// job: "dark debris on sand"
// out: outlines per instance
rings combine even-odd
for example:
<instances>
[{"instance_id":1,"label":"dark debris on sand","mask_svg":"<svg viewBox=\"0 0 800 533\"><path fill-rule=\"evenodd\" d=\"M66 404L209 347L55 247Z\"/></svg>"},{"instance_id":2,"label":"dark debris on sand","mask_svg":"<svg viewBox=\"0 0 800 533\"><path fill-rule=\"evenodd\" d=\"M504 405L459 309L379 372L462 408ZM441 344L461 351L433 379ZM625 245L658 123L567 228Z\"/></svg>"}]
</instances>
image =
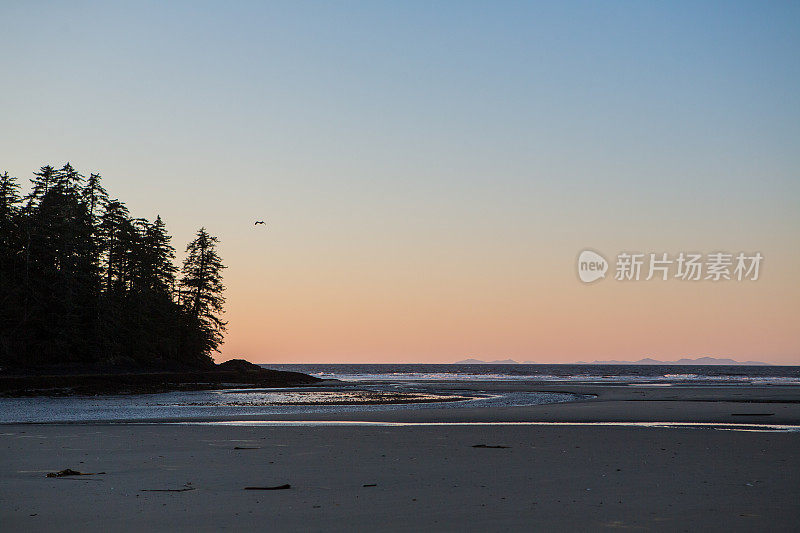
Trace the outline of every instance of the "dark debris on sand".
<instances>
[{"instance_id":1,"label":"dark debris on sand","mask_svg":"<svg viewBox=\"0 0 800 533\"><path fill-rule=\"evenodd\" d=\"M282 484L284 485L272 486L254 486L244 487L244 490L283 490L292 488L290 484Z\"/></svg>"},{"instance_id":2,"label":"dark debris on sand","mask_svg":"<svg viewBox=\"0 0 800 533\"><path fill-rule=\"evenodd\" d=\"M84 473L68 468L57 472L51 472L46 474L46 477L51 478L56 478L72 476L85 476L100 475L105 474L105 472L89 473Z\"/></svg>"}]
</instances>

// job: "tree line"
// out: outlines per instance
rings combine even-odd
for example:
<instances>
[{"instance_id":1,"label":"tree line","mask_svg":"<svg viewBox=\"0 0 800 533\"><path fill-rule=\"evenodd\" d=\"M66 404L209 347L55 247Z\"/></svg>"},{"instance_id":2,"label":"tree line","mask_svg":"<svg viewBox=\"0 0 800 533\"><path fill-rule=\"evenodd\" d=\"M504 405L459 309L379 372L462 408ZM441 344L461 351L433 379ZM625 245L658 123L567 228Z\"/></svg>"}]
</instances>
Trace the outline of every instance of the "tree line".
<instances>
[{"instance_id":1,"label":"tree line","mask_svg":"<svg viewBox=\"0 0 800 533\"><path fill-rule=\"evenodd\" d=\"M62 167L44 166L34 173L29 194L22 195L17 179L5 172L0 175L0 368L72 367L77 368L166 369L205 368L213 364L211 354L222 342L226 324L220 317L224 306L222 275L224 267L217 251L218 240L201 227L186 249L187 255L180 269L175 265L175 251L160 215L153 221L132 217L123 201L109 197L98 174L82 175L68 163Z\"/></svg>"}]
</instances>

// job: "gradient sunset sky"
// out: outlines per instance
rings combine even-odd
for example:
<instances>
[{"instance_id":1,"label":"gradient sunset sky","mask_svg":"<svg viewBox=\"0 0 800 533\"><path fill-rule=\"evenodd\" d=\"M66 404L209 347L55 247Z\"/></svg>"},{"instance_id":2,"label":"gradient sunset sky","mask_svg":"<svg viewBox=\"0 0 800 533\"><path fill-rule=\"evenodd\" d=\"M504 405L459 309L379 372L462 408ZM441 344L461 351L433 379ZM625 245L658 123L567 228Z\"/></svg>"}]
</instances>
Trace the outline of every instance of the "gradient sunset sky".
<instances>
[{"instance_id":1,"label":"gradient sunset sky","mask_svg":"<svg viewBox=\"0 0 800 533\"><path fill-rule=\"evenodd\" d=\"M83 173L101 172L112 196L124 199L134 216L163 217L180 253L200 225L219 237L226 269L228 335L218 360L239 356L254 362L451 362L469 357L543 362L712 356L800 365L800 2L748 2L34 2L0 2L0 168L26 181L41 164L70 162ZM760 252L764 257L759 281L614 281L613 275L587 286L576 277L576 257L588 247L613 260L618 252Z\"/></svg>"}]
</instances>

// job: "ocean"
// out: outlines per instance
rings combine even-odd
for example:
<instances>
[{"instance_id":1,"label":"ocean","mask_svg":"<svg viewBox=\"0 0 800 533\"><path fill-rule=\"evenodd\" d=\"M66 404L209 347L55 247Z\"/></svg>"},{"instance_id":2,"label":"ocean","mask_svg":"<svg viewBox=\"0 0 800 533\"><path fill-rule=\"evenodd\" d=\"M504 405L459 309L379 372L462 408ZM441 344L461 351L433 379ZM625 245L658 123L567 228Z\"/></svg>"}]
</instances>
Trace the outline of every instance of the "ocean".
<instances>
[{"instance_id":1,"label":"ocean","mask_svg":"<svg viewBox=\"0 0 800 533\"><path fill-rule=\"evenodd\" d=\"M168 422L202 420L218 420L275 415L300 415L304 413L336 413L352 411L379 411L405 409L446 409L519 406L566 402L588 397L564 392L533 392L511 391L500 393L478 387L472 392L464 392L464 387L448 387L445 382L528 381L562 383L602 383L624 385L628 383L641 386L800 385L800 366L551 365L437 364L262 364L268 368L303 372L325 379L336 379L344 382L321 387L273 389L235 389L175 392L133 395L0 398L0 423L104 422Z\"/></svg>"},{"instance_id":2,"label":"ocean","mask_svg":"<svg viewBox=\"0 0 800 533\"><path fill-rule=\"evenodd\" d=\"M592 365L560 364L260 364L266 368L301 372L325 379L336 379L348 381L483 381L528 380L542 381L608 383L620 382L664 384L752 384L793 385L800 384L800 366L687 365Z\"/></svg>"}]
</instances>

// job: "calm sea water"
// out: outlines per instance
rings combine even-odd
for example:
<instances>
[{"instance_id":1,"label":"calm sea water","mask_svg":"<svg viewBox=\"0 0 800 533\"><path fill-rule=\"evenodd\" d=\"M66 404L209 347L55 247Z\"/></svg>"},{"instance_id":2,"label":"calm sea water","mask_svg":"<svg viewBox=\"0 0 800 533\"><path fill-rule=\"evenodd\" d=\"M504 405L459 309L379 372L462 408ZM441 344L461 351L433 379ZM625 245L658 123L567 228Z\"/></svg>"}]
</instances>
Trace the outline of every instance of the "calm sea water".
<instances>
[{"instance_id":1,"label":"calm sea water","mask_svg":"<svg viewBox=\"0 0 800 533\"><path fill-rule=\"evenodd\" d=\"M345 384L335 389L314 387L275 389L253 389L190 391L181 391L153 394L88 396L0 398L0 424L27 422L41 423L114 421L119 422L175 422L179 421L240 419L245 417L277 415L300 415L306 413L338 413L358 411L381 411L405 409L445 409L522 406L564 402L580 399L579 395L551 392L511 392L505 393L432 391L416 389L410 381L405 383ZM384 404L351 403L355 400L374 399L378 395L410 395L420 399L422 403Z\"/></svg>"},{"instance_id":2,"label":"calm sea water","mask_svg":"<svg viewBox=\"0 0 800 533\"><path fill-rule=\"evenodd\" d=\"M553 365L363 364L305 364L301 365L261 365L269 368L298 371L322 377L354 382L333 388L257 389L176 392L157 394L75 397L0 398L0 424L22 422L157 421L222 420L248 416L291 415L306 413L332 413L352 411L376 411L406 409L503 407L572 401L580 397L571 394L543 392L476 393L466 401L403 404L399 405L353 405L347 403L355 396L381 394L429 394L440 389L414 382L527 380L561 382L622 383L665 385L688 383L705 385L734 384L800 385L800 367L756 366ZM452 394L443 383L442 395Z\"/></svg>"},{"instance_id":3,"label":"calm sea water","mask_svg":"<svg viewBox=\"0 0 800 533\"><path fill-rule=\"evenodd\" d=\"M800 366L796 366L660 365L559 365L537 364L262 364L267 368L301 372L328 379L337 379L351 381L370 381L375 380L408 381L431 380L435 381L466 380L500 381L505 380L531 380L561 382L604 382L726 384L800 384Z\"/></svg>"}]
</instances>

